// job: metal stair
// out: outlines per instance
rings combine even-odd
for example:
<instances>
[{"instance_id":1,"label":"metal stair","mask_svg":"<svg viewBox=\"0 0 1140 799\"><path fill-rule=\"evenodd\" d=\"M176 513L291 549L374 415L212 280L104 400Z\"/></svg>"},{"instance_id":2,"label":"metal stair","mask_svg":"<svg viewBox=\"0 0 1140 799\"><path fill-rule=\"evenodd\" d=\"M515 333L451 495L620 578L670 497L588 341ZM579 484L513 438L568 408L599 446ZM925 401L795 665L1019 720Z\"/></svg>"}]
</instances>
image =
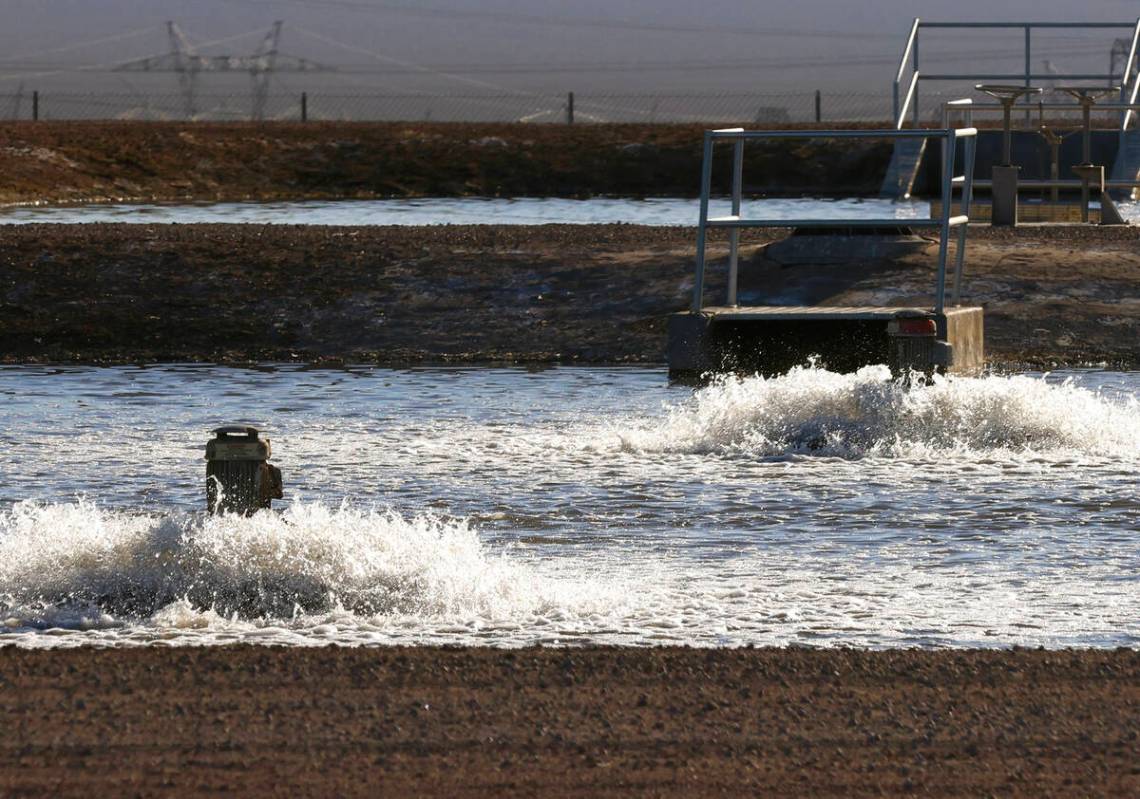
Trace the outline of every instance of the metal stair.
<instances>
[{"instance_id":1,"label":"metal stair","mask_svg":"<svg viewBox=\"0 0 1140 799\"><path fill-rule=\"evenodd\" d=\"M1110 181L1136 181L1140 176L1140 128L1131 130L1122 130L1120 136L1120 144L1110 177ZM1118 190L1113 193L1115 200L1134 200L1138 199L1136 187L1129 190Z\"/></svg>"},{"instance_id":2,"label":"metal stair","mask_svg":"<svg viewBox=\"0 0 1140 799\"><path fill-rule=\"evenodd\" d=\"M927 139L900 139L895 141L890 162L880 189L880 197L901 200L909 198L915 183L926 147Z\"/></svg>"}]
</instances>

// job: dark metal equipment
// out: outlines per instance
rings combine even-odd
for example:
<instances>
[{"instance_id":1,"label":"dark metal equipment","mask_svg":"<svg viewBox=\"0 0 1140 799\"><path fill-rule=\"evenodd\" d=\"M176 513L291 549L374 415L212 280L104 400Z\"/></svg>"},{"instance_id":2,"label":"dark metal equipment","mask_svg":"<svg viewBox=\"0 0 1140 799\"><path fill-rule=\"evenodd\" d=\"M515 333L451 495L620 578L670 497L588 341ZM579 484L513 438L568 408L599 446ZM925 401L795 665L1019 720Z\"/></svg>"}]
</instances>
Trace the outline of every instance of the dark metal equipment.
<instances>
[{"instance_id":1,"label":"dark metal equipment","mask_svg":"<svg viewBox=\"0 0 1140 799\"><path fill-rule=\"evenodd\" d=\"M270 440L260 438L257 428L246 425L228 425L213 430L215 437L207 442L206 453L207 467L206 471L207 507L209 514L230 513L250 515L257 510L270 508L272 499L283 498L281 471L267 462L271 454Z\"/></svg>"}]
</instances>

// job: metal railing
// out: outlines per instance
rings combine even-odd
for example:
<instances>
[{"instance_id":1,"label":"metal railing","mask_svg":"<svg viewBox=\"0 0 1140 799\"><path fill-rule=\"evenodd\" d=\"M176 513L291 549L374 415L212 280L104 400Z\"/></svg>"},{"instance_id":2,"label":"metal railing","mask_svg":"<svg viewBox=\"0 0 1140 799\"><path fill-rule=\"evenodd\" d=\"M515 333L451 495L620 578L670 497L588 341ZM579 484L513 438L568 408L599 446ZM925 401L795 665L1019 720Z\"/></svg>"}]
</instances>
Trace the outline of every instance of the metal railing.
<instances>
[{"instance_id":1,"label":"metal railing","mask_svg":"<svg viewBox=\"0 0 1140 799\"><path fill-rule=\"evenodd\" d=\"M1003 113L1003 106L999 103L976 103L969 99L943 102L942 119L942 128L950 128L953 114L962 114L963 124L968 127L974 124L974 114ZM1041 131L1047 120L1056 128L1057 119L1046 117L1046 111L1060 111L1069 114L1079 114L1082 110L1080 103L1032 102L1029 110L1038 112L1037 124L1014 126L1010 130L1022 133ZM1018 181L1019 189L1065 188L1079 188L1084 183L1079 180L1054 178L1050 179L1031 179ZM1092 109L1095 114L1115 116L1120 112L1122 120L1140 110L1140 102L1111 102L1098 104ZM1115 180L1105 180L1104 187L1108 189L1130 189L1140 187L1140 174L1135 179ZM974 187L986 189L991 188L991 181L983 179L974 181ZM1086 132L1098 130L1115 130L1123 137L1126 128L1093 128ZM1070 129L1073 134L1085 130L1079 122ZM1087 159L1088 142L1083 146ZM1122 149L1118 148L1118 157Z\"/></svg>"},{"instance_id":2,"label":"metal railing","mask_svg":"<svg viewBox=\"0 0 1140 799\"><path fill-rule=\"evenodd\" d=\"M1037 29L1085 30L1102 29L1127 29L1131 31L1130 49L1123 71L1119 74L1093 73L1067 74L1063 77L1070 81L1095 81L1100 83L1120 86L1120 99L1122 103L1135 103L1140 89L1140 72L1134 78L1132 73L1137 64L1137 53L1140 42L1140 18L1132 22L1113 23L1109 22L929 22L914 18L892 85L893 122L898 130L902 128L909 112L915 125L919 122L919 87L922 82L968 82L973 83L1018 81L1029 87L1035 81L1057 80L1058 75L1033 73L1031 64L1032 44L1032 32ZM925 29L1019 29L1023 31L1024 70L1020 72L1002 73L984 71L957 73L923 73L920 69L919 47L921 31ZM1121 129L1127 129L1134 116L1129 109L1121 120ZM910 79L906 79L909 63Z\"/></svg>"},{"instance_id":3,"label":"metal railing","mask_svg":"<svg viewBox=\"0 0 1140 799\"><path fill-rule=\"evenodd\" d=\"M739 235L742 228L869 228L893 227L938 228L940 237L934 311L941 314L945 306L948 249L951 229L958 229L952 302L959 302L970 206L972 196L977 132L974 128L911 130L747 131L742 128L707 130L704 136L694 292L691 311L698 314L704 306L707 232L711 229L728 229L730 238L729 270L726 305L736 307L739 264ZM764 219L749 219L741 216L743 183L744 145L748 140L795 139L939 139L943 150L941 185L942 210L938 219ZM733 147L731 213L725 216L709 217L714 147L720 141L732 141ZM953 175L958 140L964 140L964 175ZM962 187L961 215L951 215L954 187Z\"/></svg>"}]
</instances>

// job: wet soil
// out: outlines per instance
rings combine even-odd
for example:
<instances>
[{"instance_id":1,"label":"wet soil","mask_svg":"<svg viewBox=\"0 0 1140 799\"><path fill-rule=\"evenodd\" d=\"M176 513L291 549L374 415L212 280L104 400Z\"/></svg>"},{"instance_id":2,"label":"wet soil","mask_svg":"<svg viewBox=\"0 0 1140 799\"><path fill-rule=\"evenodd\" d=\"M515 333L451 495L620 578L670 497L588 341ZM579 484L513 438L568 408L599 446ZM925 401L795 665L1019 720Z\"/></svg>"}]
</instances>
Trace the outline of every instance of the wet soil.
<instances>
[{"instance_id":1,"label":"wet soil","mask_svg":"<svg viewBox=\"0 0 1140 799\"><path fill-rule=\"evenodd\" d=\"M435 196L695 196L699 190L704 125L597 125L416 123L226 123L48 122L0 122L0 203L58 203L112 201L214 201ZM877 193L890 156L890 143L883 140L836 145L825 140L785 140L753 144L745 154L749 190L794 195L857 196ZM729 186L731 158L726 155L718 164L716 185Z\"/></svg>"},{"instance_id":2,"label":"wet soil","mask_svg":"<svg viewBox=\"0 0 1140 799\"><path fill-rule=\"evenodd\" d=\"M663 363L667 316L690 305L693 283L694 231L689 228L655 228L626 225L373 227L214 225L38 225L0 227L0 362L116 363L167 361L247 362L261 360L401 365L425 363ZM971 230L962 300L985 306L987 349L991 364L1048 366L1100 363L1135 368L1140 362L1140 234L1134 229L1073 227ZM919 251L808 267L783 263L766 246L787 231L744 234L741 301L755 304L908 305L932 303L935 245L919 243ZM713 238L707 288L709 303L724 294L726 242Z\"/></svg>"},{"instance_id":3,"label":"wet soil","mask_svg":"<svg viewBox=\"0 0 1140 799\"><path fill-rule=\"evenodd\" d=\"M42 651L0 650L0 709L6 728L0 739L0 793L6 796L240 795L251 796L676 796L1000 796L1005 797L1130 796L1140 795L1140 654L1135 651L929 651L613 649L609 648L496 650L431 648L297 649L240 646L224 648Z\"/></svg>"}]
</instances>

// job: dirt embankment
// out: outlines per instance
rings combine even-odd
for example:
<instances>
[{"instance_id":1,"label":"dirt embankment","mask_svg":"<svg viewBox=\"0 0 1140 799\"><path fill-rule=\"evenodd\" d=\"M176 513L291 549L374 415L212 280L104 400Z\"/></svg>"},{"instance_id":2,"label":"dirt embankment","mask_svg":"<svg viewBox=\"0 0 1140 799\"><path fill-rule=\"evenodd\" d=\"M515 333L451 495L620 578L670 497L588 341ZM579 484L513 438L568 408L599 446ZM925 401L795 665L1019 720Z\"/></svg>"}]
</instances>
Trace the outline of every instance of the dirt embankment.
<instances>
[{"instance_id":1,"label":"dirt embankment","mask_svg":"<svg viewBox=\"0 0 1140 799\"><path fill-rule=\"evenodd\" d=\"M211 201L438 196L694 196L699 190L703 125L562 125L421 123L171 123L0 122L0 203L59 203L122 200L167 201ZM824 141L783 140L748 147L746 170L751 190L795 194L850 196L876 193L890 156L890 142L846 142L841 148ZM728 186L731 157L719 158L718 185Z\"/></svg>"},{"instance_id":2,"label":"dirt embankment","mask_svg":"<svg viewBox=\"0 0 1140 799\"><path fill-rule=\"evenodd\" d=\"M694 230L629 226L322 227L231 225L93 225L13 225L0 229L0 361L125 362L205 360L234 363L254 360L351 361L396 365L417 363L566 362L593 363L664 362L667 315L687 307L692 293ZM985 305L987 348L991 363L1048 366L1100 362L1136 368L1140 359L1140 236L1132 229L1052 228L1001 232L984 228L972 233L962 299ZM740 300L758 305L778 297L783 304L894 305L930 304L934 281L934 247L897 259L807 267L783 267L768 257L765 237L751 232L744 237ZM724 296L724 241L711 244L707 299Z\"/></svg>"},{"instance_id":3,"label":"dirt embankment","mask_svg":"<svg viewBox=\"0 0 1140 799\"><path fill-rule=\"evenodd\" d=\"M0 709L6 728L0 743L0 793L9 796L167 795L322 796L677 796L998 796L1021 797L1140 795L1140 654L1134 651L925 651L606 649L290 649L228 647L200 649L0 651Z\"/></svg>"}]
</instances>

